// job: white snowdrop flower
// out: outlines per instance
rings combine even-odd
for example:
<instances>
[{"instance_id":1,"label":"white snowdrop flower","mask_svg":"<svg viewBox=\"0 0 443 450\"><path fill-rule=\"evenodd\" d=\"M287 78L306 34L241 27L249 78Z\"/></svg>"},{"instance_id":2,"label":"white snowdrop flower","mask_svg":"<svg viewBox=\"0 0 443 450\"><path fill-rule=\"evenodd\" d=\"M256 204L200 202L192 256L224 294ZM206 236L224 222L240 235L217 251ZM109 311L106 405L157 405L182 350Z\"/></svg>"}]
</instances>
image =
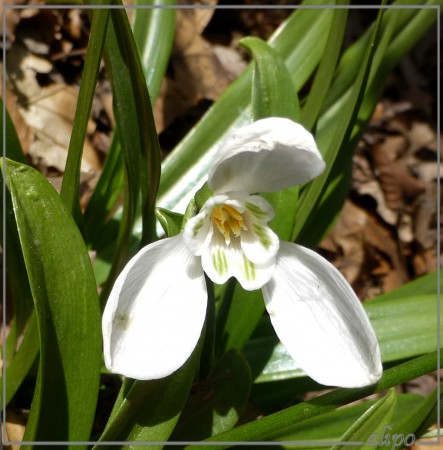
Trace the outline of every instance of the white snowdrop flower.
<instances>
[{"instance_id":1,"label":"white snowdrop flower","mask_svg":"<svg viewBox=\"0 0 443 450\"><path fill-rule=\"evenodd\" d=\"M311 377L322 384L346 387L359 387L374 383L381 377L382 371L379 347L373 329L359 300L340 272L315 252L293 243L281 241L268 225L274 214L272 206L256 193L277 191L312 180L324 170L324 162L311 134L300 125L283 118L266 118L239 129L224 142L208 176L208 185L214 193L206 202L197 215L188 220L182 234L147 245L132 258L117 279L109 298L103 315L104 361L109 370L136 379L156 379L168 376L183 365L195 348L205 320L207 294L204 273L215 283L223 283L234 276L245 290L262 289L267 310L277 335L297 364Z\"/></svg>"}]
</instances>

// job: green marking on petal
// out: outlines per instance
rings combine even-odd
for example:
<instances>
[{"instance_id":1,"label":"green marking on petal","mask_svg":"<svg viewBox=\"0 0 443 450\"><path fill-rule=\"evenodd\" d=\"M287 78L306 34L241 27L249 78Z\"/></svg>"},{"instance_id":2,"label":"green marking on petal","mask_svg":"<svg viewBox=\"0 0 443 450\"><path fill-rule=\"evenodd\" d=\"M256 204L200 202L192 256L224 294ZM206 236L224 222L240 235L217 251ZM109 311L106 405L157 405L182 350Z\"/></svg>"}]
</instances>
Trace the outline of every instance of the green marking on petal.
<instances>
[{"instance_id":1,"label":"green marking on petal","mask_svg":"<svg viewBox=\"0 0 443 450\"><path fill-rule=\"evenodd\" d=\"M221 247L213 253L212 258L213 265L218 274L221 276L227 272L228 265L227 263L227 259L224 251Z\"/></svg>"},{"instance_id":2,"label":"green marking on petal","mask_svg":"<svg viewBox=\"0 0 443 450\"><path fill-rule=\"evenodd\" d=\"M194 227L193 232L193 237L196 237L199 231L202 227L204 222L204 219L203 219L197 223L196 224Z\"/></svg>"},{"instance_id":3,"label":"green marking on petal","mask_svg":"<svg viewBox=\"0 0 443 450\"><path fill-rule=\"evenodd\" d=\"M255 267L254 263L253 263L244 255L243 254L243 258L245 273L246 279L249 281L255 280L256 276Z\"/></svg>"},{"instance_id":4,"label":"green marking on petal","mask_svg":"<svg viewBox=\"0 0 443 450\"><path fill-rule=\"evenodd\" d=\"M260 225L254 223L253 228L255 233L258 237L261 244L267 249L269 249L272 243L272 241L269 236L266 228Z\"/></svg>"},{"instance_id":5,"label":"green marking on petal","mask_svg":"<svg viewBox=\"0 0 443 450\"><path fill-rule=\"evenodd\" d=\"M262 219L264 219L268 217L268 213L256 205L248 202L245 205L248 210L257 218Z\"/></svg>"}]
</instances>

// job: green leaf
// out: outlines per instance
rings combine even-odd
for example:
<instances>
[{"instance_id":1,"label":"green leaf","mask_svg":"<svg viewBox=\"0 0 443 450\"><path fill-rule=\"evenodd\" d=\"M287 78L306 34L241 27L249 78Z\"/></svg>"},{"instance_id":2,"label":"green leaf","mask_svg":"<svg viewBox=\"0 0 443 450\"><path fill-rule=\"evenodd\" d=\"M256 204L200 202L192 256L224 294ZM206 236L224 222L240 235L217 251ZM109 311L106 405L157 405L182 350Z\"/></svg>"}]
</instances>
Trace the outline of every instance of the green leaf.
<instances>
[{"instance_id":1,"label":"green leaf","mask_svg":"<svg viewBox=\"0 0 443 450\"><path fill-rule=\"evenodd\" d=\"M112 24L108 29L109 57L114 98L114 110L125 157L125 161L129 184L133 184L134 189L141 192L141 207L143 224L142 245L150 243L155 235L155 203L160 177L160 167L161 153L155 126L150 100L136 46L126 13L122 8L111 12ZM135 176L134 181L130 180L130 176ZM132 167L134 163L139 165Z\"/></svg>"},{"instance_id":2,"label":"green leaf","mask_svg":"<svg viewBox=\"0 0 443 450\"><path fill-rule=\"evenodd\" d=\"M316 140L319 148L323 155L326 165L324 172L309 184L303 191L300 200L296 223L293 231L292 240L296 240L304 245L311 246L319 240L329 227L334 216L318 216L319 205L322 200L322 194L326 189L337 186L331 182L339 176L339 180L350 178L352 155L348 148L349 140L357 118L359 109L361 105L366 87L379 36L379 28L384 9L380 9L376 24L365 52L364 60L356 74L356 78L346 102L341 109L339 115L335 115L334 126L330 129L328 134L317 133Z\"/></svg>"},{"instance_id":3,"label":"green leaf","mask_svg":"<svg viewBox=\"0 0 443 450\"><path fill-rule=\"evenodd\" d=\"M125 380L107 425L99 441L141 441L156 442L167 441L173 430L179 418L189 393L197 369L204 336L204 331L195 350L185 364L175 372L166 378L151 381ZM105 448L111 449L115 446L98 444L93 448L97 450ZM162 445L152 445L143 448L156 449L161 449ZM131 448L130 444L121 448Z\"/></svg>"},{"instance_id":4,"label":"green leaf","mask_svg":"<svg viewBox=\"0 0 443 450\"><path fill-rule=\"evenodd\" d=\"M6 265L6 277L5 281L7 286L9 299L12 300L12 305L14 314L11 321L4 351L4 355L7 366L16 352L17 342L33 310L33 302L21 246L11 198L11 197L6 189L0 200L0 205L4 213L4 219L0 224L2 247L7 250L4 253ZM4 242L3 237L7 237Z\"/></svg>"},{"instance_id":5,"label":"green leaf","mask_svg":"<svg viewBox=\"0 0 443 450\"><path fill-rule=\"evenodd\" d=\"M391 388L385 396L379 400L367 411L343 434L339 440L341 442L363 442L367 443L371 436L380 436L385 426L391 423L392 418L397 402L397 395L395 389ZM337 444L332 447L331 450L345 450L347 446L344 444ZM359 447L362 450L369 450L374 446L368 445L363 445Z\"/></svg>"},{"instance_id":6,"label":"green leaf","mask_svg":"<svg viewBox=\"0 0 443 450\"><path fill-rule=\"evenodd\" d=\"M137 47L150 98L151 104L155 104L161 82L167 67L172 46L175 26L175 9L158 8L138 8L134 10L134 21L133 25L134 37ZM109 220L109 216L115 207L116 203L124 188L124 168L120 141L117 131L115 131L110 150L105 162L102 173L88 205L85 215L86 235L93 248L100 248L103 227ZM136 4L159 6L173 4L172 0L155 0L148 2L137 0ZM113 241L117 240L117 233L114 233L109 240Z\"/></svg>"},{"instance_id":7,"label":"green leaf","mask_svg":"<svg viewBox=\"0 0 443 450\"><path fill-rule=\"evenodd\" d=\"M291 427L275 439L277 441L313 441L309 445L309 449L326 448L331 448L326 442L340 442L342 436L345 432L349 428L377 402L373 400L368 400L357 404L344 407L337 410L314 417ZM394 424L401 420L405 412L413 409L423 400L422 396L415 394L400 394L396 403L391 423ZM314 442L320 442L325 441L326 444L315 446Z\"/></svg>"},{"instance_id":8,"label":"green leaf","mask_svg":"<svg viewBox=\"0 0 443 450\"><path fill-rule=\"evenodd\" d=\"M89 201L84 215L85 227L85 234L88 244L95 250L99 252L111 242L115 242L118 234L118 227L113 227L112 234L104 232L104 227L111 222L109 218L114 208L124 189L124 165L120 142L115 131L111 146L108 154L100 177Z\"/></svg>"},{"instance_id":9,"label":"green leaf","mask_svg":"<svg viewBox=\"0 0 443 450\"><path fill-rule=\"evenodd\" d=\"M218 442L217 447L221 449L229 448L227 442L240 441L265 441L277 437L287 428L310 418L333 410L338 407L360 399L413 379L437 369L437 351L407 362L385 371L382 377L376 385L355 389L346 389L342 388L334 390L309 401L300 403L257 420L240 426L205 440L208 445L191 445L185 448L192 450L203 449L210 450L212 442Z\"/></svg>"},{"instance_id":10,"label":"green leaf","mask_svg":"<svg viewBox=\"0 0 443 450\"><path fill-rule=\"evenodd\" d=\"M155 8L137 8L134 12L134 20L133 27L134 37L138 50L152 104L154 105L158 95L162 81L168 65L173 44L175 32L175 25L176 11L172 8L165 8L162 6L174 5L176 0L136 0L135 5L151 5Z\"/></svg>"},{"instance_id":11,"label":"green leaf","mask_svg":"<svg viewBox=\"0 0 443 450\"><path fill-rule=\"evenodd\" d=\"M32 168L9 160L2 162L6 173L6 185L11 194L19 235L36 311L39 332L40 350L39 372L30 414L24 439L30 441L38 440L83 441L88 439L94 417L98 391L101 362L101 339L100 314L96 285L88 253L80 233L56 191L42 175Z\"/></svg>"},{"instance_id":12,"label":"green leaf","mask_svg":"<svg viewBox=\"0 0 443 450\"><path fill-rule=\"evenodd\" d=\"M433 392L409 409L405 410L402 416L398 422L390 424L386 431L390 436L389 442L379 442L378 448L387 450L404 448L404 438L410 435L414 438L414 437L420 429L423 424L426 423L429 416L437 418L436 413L439 397L439 392L437 388ZM403 435L403 439L399 438Z\"/></svg>"},{"instance_id":13,"label":"green leaf","mask_svg":"<svg viewBox=\"0 0 443 450\"><path fill-rule=\"evenodd\" d=\"M94 10L89 41L87 49L82 77L71 137L68 152L64 175L60 195L66 206L73 216L78 224L82 223L83 219L81 215L79 200L79 190L80 172L84 143L98 76L106 33L109 16L109 10L105 8ZM101 0L97 4L106 4L106 1Z\"/></svg>"},{"instance_id":14,"label":"green leaf","mask_svg":"<svg viewBox=\"0 0 443 450\"><path fill-rule=\"evenodd\" d=\"M253 37L247 37L239 40L239 45L247 49L253 57L255 62L253 70L252 81L252 91L251 98L253 121L268 117L285 117L297 121L300 110L298 99L291 77L284 62L277 52L260 39Z\"/></svg>"},{"instance_id":15,"label":"green leaf","mask_svg":"<svg viewBox=\"0 0 443 450\"><path fill-rule=\"evenodd\" d=\"M330 28L327 43L324 51L324 55L321 60L306 102L303 108L300 123L310 130L313 128L317 120L332 81L337 63L339 59L341 48L345 32L348 13L348 9L335 9L334 16L332 24ZM337 5L345 5L349 4L349 0L338 0Z\"/></svg>"},{"instance_id":16,"label":"green leaf","mask_svg":"<svg viewBox=\"0 0 443 450\"><path fill-rule=\"evenodd\" d=\"M240 78L233 83L193 129L180 143L168 157L163 164L162 176L159 192L159 205L168 209L175 209L186 193L190 193L189 198L181 205L184 209L192 196L192 190L197 186L201 186L206 180L208 169L217 146L221 139L238 127L251 122L251 111L249 103L252 74L252 68L248 68ZM297 93L309 78L317 65L323 52L327 37L326 31L331 24L333 11L326 9L298 9L289 18L274 34L268 42L280 55L284 59L292 78ZM304 4L319 4L315 0ZM332 0L325 4L334 4Z\"/></svg>"},{"instance_id":17,"label":"green leaf","mask_svg":"<svg viewBox=\"0 0 443 450\"><path fill-rule=\"evenodd\" d=\"M177 213L161 208L156 208L156 215L164 231L168 237L173 237L180 233L182 226L184 215Z\"/></svg>"},{"instance_id":18,"label":"green leaf","mask_svg":"<svg viewBox=\"0 0 443 450\"><path fill-rule=\"evenodd\" d=\"M14 396L20 386L32 367L37 360L39 349L39 340L36 316L37 315L33 314L24 333L23 339L18 350L14 354L6 369L5 397L3 400L3 378L0 378L0 407L7 406L10 401Z\"/></svg>"},{"instance_id":19,"label":"green leaf","mask_svg":"<svg viewBox=\"0 0 443 450\"><path fill-rule=\"evenodd\" d=\"M106 298L115 279L129 257L128 248L134 223L137 213L137 208L140 207L142 222L142 230L141 245L145 245L153 240L155 233L155 202L160 176L160 149L155 127L149 96L133 36L126 13L123 9L115 9L110 12L112 20L109 22L106 46L106 61L112 84L116 124L123 151L126 175L126 187L124 201L124 212L120 227L116 254L113 261L112 269L102 293L102 299Z\"/></svg>"},{"instance_id":20,"label":"green leaf","mask_svg":"<svg viewBox=\"0 0 443 450\"><path fill-rule=\"evenodd\" d=\"M251 376L249 367L243 356L238 351L230 351L223 356L206 379L199 381L195 386L171 438L174 441L196 441L222 432L230 429L235 425L245 406L248 399L251 385Z\"/></svg>"}]
</instances>

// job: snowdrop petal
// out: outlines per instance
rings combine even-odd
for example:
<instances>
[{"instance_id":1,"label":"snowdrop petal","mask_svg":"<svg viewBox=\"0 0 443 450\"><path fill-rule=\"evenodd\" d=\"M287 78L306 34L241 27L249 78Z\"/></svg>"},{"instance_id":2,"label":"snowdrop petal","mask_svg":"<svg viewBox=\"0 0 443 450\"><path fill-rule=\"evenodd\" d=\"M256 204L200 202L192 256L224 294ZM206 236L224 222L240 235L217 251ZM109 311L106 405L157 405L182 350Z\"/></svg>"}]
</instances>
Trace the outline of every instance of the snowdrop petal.
<instances>
[{"instance_id":1,"label":"snowdrop petal","mask_svg":"<svg viewBox=\"0 0 443 450\"><path fill-rule=\"evenodd\" d=\"M239 239L233 239L228 247L226 245L224 239L218 231L215 231L210 245L207 252L202 254L202 263L204 270L208 276L214 283L223 284L232 276L236 278L244 289L249 290L254 290L259 289L268 282L272 275L275 265L275 257L271 257L266 263L256 264L248 260L240 245Z\"/></svg>"},{"instance_id":2,"label":"snowdrop petal","mask_svg":"<svg viewBox=\"0 0 443 450\"><path fill-rule=\"evenodd\" d=\"M207 291L200 258L193 256L184 245L182 235L158 241L143 248L128 264L118 278L108 300L102 320L105 364L110 371L137 379L156 379L166 377L184 364L194 349L200 336L206 313Z\"/></svg>"},{"instance_id":3,"label":"snowdrop petal","mask_svg":"<svg viewBox=\"0 0 443 450\"><path fill-rule=\"evenodd\" d=\"M276 333L293 358L308 375L322 384L345 387L359 387L375 383L382 375L382 368L378 343L368 318L360 302L345 279L329 262L310 250L292 243L281 242L277 260L277 265L271 280L263 289L266 306Z\"/></svg>"},{"instance_id":4,"label":"snowdrop petal","mask_svg":"<svg viewBox=\"0 0 443 450\"><path fill-rule=\"evenodd\" d=\"M320 174L324 169L325 165L321 155L318 150L312 135L300 125L288 119L275 117L260 120L237 130L220 146L220 151L210 170L208 178L208 185L214 191L220 193L231 191L240 191L249 193L278 191L296 185L306 183Z\"/></svg>"}]
</instances>

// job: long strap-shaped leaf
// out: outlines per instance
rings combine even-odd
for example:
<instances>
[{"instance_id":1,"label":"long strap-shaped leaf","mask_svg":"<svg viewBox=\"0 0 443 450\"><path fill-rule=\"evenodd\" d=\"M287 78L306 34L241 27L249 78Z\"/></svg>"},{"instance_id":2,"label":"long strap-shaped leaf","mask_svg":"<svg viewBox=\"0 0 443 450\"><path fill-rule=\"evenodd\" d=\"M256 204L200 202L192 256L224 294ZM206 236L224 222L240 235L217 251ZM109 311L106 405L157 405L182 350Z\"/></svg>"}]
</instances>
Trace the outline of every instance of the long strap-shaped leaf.
<instances>
[{"instance_id":1,"label":"long strap-shaped leaf","mask_svg":"<svg viewBox=\"0 0 443 450\"><path fill-rule=\"evenodd\" d=\"M124 441L137 441L144 442L155 441L159 442L168 440L179 418L189 393L199 362L200 355L205 333L204 329L196 348L184 365L168 377L156 380L143 381L139 380L125 379L105 429L100 438L101 442ZM115 448L111 445L101 444L94 447L94 450ZM163 446L154 444L143 447L150 450L159 449ZM129 445L123 448L133 448Z\"/></svg>"},{"instance_id":2,"label":"long strap-shaped leaf","mask_svg":"<svg viewBox=\"0 0 443 450\"><path fill-rule=\"evenodd\" d=\"M322 192L327 188L330 183L330 175L334 167L334 163L337 161L335 166L339 172L341 177L348 175L350 167L351 155L349 151L347 159L337 157L344 155L344 151L347 147L362 102L370 72L372 63L379 38L379 29L384 10L380 10L378 14L376 25L367 46L365 50L365 57L363 62L358 70L356 80L353 86L348 99L339 115L336 116L336 122L329 135L325 138L324 143L320 138L323 136L317 136L317 142L320 149L323 153L326 165L325 171L318 177L308 185L300 199L299 210L297 214L297 219L293 234L293 240L299 238L300 231L303 229L310 231L312 227L312 213L320 201ZM323 228L325 221L322 221Z\"/></svg>"},{"instance_id":3,"label":"long strap-shaped leaf","mask_svg":"<svg viewBox=\"0 0 443 450\"><path fill-rule=\"evenodd\" d=\"M185 448L189 450L211 450L211 442L218 442L217 448L222 449L230 448L232 442L257 441L265 441L276 437L286 428L314 416L333 410L338 407L360 399L413 379L437 369L437 351L407 362L385 371L383 376L376 385L357 389L337 389L307 402L301 403L247 424L242 425L227 432L218 435L204 441L209 445L192 445Z\"/></svg>"},{"instance_id":4,"label":"long strap-shaped leaf","mask_svg":"<svg viewBox=\"0 0 443 450\"><path fill-rule=\"evenodd\" d=\"M111 285L127 259L127 250L137 210L140 205L143 224L141 244L144 245L152 241L155 234L155 202L160 176L160 149L157 136L148 92L133 36L126 13L123 9L111 10L111 20L109 24L106 46L106 56L107 66L112 81L115 118L124 156L126 176L126 184L124 212L118 242L117 253L107 285L103 293L103 299L107 296Z\"/></svg>"},{"instance_id":5,"label":"long strap-shaped leaf","mask_svg":"<svg viewBox=\"0 0 443 450\"><path fill-rule=\"evenodd\" d=\"M173 42L175 26L175 9L161 8L161 6L172 4L171 0L157 0L143 1L139 0L137 4L145 6L153 6L153 8L139 8L134 11L134 39L137 47L151 102L154 106L157 97L160 85L167 67ZM116 202L123 190L124 184L124 166L121 162L122 156L121 140L115 132L110 151L104 165L102 174L90 200L85 214L86 234L89 243L95 249L100 249L103 239L103 225L108 222L110 213L115 207ZM111 233L108 243L116 240L116 233ZM117 62L119 55L115 54L108 62ZM108 47L108 53L113 51Z\"/></svg>"},{"instance_id":6,"label":"long strap-shaped leaf","mask_svg":"<svg viewBox=\"0 0 443 450\"><path fill-rule=\"evenodd\" d=\"M88 439L94 417L99 385L101 362L101 346L100 313L94 275L87 251L80 232L56 191L42 175L30 167L8 160L5 166L6 184L11 196L25 262L36 310L40 344L40 354L39 369L33 401L24 439L28 441L83 441Z\"/></svg>"},{"instance_id":7,"label":"long strap-shaped leaf","mask_svg":"<svg viewBox=\"0 0 443 450\"><path fill-rule=\"evenodd\" d=\"M163 165L162 176L159 192L159 204L166 208L175 208L184 194L205 181L209 165L214 153L216 144L233 128L251 121L250 92L252 71L250 67L239 79L235 81L205 115L199 123L180 143L165 161ZM320 60L327 37L324 29L330 25L333 14L332 9L317 10L302 9L294 12L267 43L278 51L290 70L297 93L305 83ZM334 4L334 1L320 2L316 0L303 2L305 5ZM186 208L186 201L179 206Z\"/></svg>"},{"instance_id":8,"label":"long strap-shaped leaf","mask_svg":"<svg viewBox=\"0 0 443 450\"><path fill-rule=\"evenodd\" d=\"M68 153L66 165L60 195L67 207L72 214L78 224L82 223L79 201L79 191L80 169L86 132L93 101L95 88L99 71L109 16L109 10L104 8L95 10L92 21L90 36L80 88ZM100 0L98 4L106 4L107 0Z\"/></svg>"}]
</instances>

